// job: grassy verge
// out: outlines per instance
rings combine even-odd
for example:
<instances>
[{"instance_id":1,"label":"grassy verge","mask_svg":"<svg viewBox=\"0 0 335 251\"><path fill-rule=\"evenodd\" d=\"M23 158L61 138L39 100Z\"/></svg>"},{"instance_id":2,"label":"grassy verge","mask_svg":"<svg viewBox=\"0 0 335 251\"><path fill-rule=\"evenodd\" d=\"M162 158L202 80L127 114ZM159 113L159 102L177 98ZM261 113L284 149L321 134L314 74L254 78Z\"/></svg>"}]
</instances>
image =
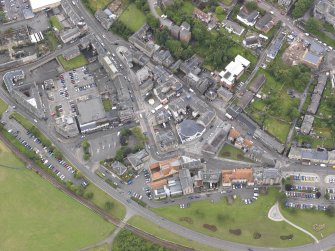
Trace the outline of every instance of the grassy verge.
<instances>
[{"instance_id":1,"label":"grassy verge","mask_svg":"<svg viewBox=\"0 0 335 251\"><path fill-rule=\"evenodd\" d=\"M131 225L140 229L157 237L177 244L192 248L199 250L213 251L218 249L216 249L206 245L204 245L182 237L159 226L153 223L148 221L144 218L140 216L134 216L127 222Z\"/></svg>"},{"instance_id":2,"label":"grassy verge","mask_svg":"<svg viewBox=\"0 0 335 251\"><path fill-rule=\"evenodd\" d=\"M102 102L105 112L109 112L112 108L112 103L110 99L102 99Z\"/></svg>"},{"instance_id":3,"label":"grassy verge","mask_svg":"<svg viewBox=\"0 0 335 251\"><path fill-rule=\"evenodd\" d=\"M88 62L84 55L82 54L70 60L65 60L63 56L62 55L57 57L60 63L66 71L81 67L87 64L88 64Z\"/></svg>"},{"instance_id":4,"label":"grassy verge","mask_svg":"<svg viewBox=\"0 0 335 251\"><path fill-rule=\"evenodd\" d=\"M0 192L3 196L3 203L0 204L0 224L7 227L1 229L0 241L2 250L33 250L37 251L41 250L77 250L100 241L110 234L116 228L82 205L60 191L34 173L24 167L24 164L20 161L0 142L0 164L14 167L18 169L4 168L0 167L0 177L1 183Z\"/></svg>"},{"instance_id":5,"label":"grassy verge","mask_svg":"<svg viewBox=\"0 0 335 251\"><path fill-rule=\"evenodd\" d=\"M229 144L225 144L221 149L219 153L219 157L235 160L250 162L252 161L248 158L244 157L244 152L241 150Z\"/></svg>"},{"instance_id":6,"label":"grassy verge","mask_svg":"<svg viewBox=\"0 0 335 251\"><path fill-rule=\"evenodd\" d=\"M130 4L124 11L119 18L119 22L120 21L125 25L132 31L135 32L142 26L143 26L146 21L146 17L142 11L138 9L137 8L135 4Z\"/></svg>"},{"instance_id":7,"label":"grassy verge","mask_svg":"<svg viewBox=\"0 0 335 251\"><path fill-rule=\"evenodd\" d=\"M207 200L192 202L189 208L181 209L176 205L166 207L152 210L162 216L179 224L210 236L224 239L235 242L269 247L273 246L278 247L285 247L301 245L312 242L310 237L284 222L272 222L267 216L269 210L273 205L279 196L278 190L274 189L270 189L266 195L260 196L258 200L249 205L245 205L240 199L235 200L232 204L228 204L224 199L214 204ZM281 236L287 236L293 234L293 239L289 241L280 239Z\"/></svg>"},{"instance_id":8,"label":"grassy verge","mask_svg":"<svg viewBox=\"0 0 335 251\"><path fill-rule=\"evenodd\" d=\"M63 29L63 26L58 19L57 16L51 16L49 19L50 24L59 31Z\"/></svg>"},{"instance_id":9,"label":"grassy verge","mask_svg":"<svg viewBox=\"0 0 335 251\"><path fill-rule=\"evenodd\" d=\"M6 102L4 102L1 98L0 101L0 118L1 116L8 108L8 106Z\"/></svg>"}]
</instances>

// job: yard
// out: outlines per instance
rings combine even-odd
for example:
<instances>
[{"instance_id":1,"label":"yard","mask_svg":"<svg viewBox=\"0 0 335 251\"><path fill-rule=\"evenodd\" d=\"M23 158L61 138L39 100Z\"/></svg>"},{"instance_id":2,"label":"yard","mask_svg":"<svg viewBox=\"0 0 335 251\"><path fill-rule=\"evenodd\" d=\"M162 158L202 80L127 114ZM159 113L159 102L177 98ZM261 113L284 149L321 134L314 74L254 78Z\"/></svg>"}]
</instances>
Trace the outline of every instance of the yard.
<instances>
[{"instance_id":1,"label":"yard","mask_svg":"<svg viewBox=\"0 0 335 251\"><path fill-rule=\"evenodd\" d=\"M258 74L264 74L267 80L265 84L262 88L260 92L264 99L257 99L253 102L247 107L247 113L260 125L264 127L264 129L278 139L281 143L285 143L290 128L290 124L292 120L290 116L290 111L293 109L297 109L299 104L299 99L290 97L287 93L287 89L285 85L276 81L267 71L261 69Z\"/></svg>"},{"instance_id":2,"label":"yard","mask_svg":"<svg viewBox=\"0 0 335 251\"><path fill-rule=\"evenodd\" d=\"M181 245L199 250L213 251L218 250L200 243L195 242L191 240L181 237L181 236L167 230L151 222L140 216L133 216L127 223L142 230L155 236L169 241Z\"/></svg>"},{"instance_id":3,"label":"yard","mask_svg":"<svg viewBox=\"0 0 335 251\"><path fill-rule=\"evenodd\" d=\"M130 4L124 11L119 18L119 22L120 21L125 25L132 31L135 32L142 26L143 26L146 21L146 17L142 11L137 8L135 4Z\"/></svg>"},{"instance_id":4,"label":"yard","mask_svg":"<svg viewBox=\"0 0 335 251\"><path fill-rule=\"evenodd\" d=\"M276 189L270 189L267 195L260 196L258 200L249 205L245 205L240 199L235 200L232 204L228 204L224 198L219 202L214 204L207 200L192 202L189 208L180 209L178 205L155 209L151 209L155 212L166 218L179 224L210 236L225 239L231 241L255 245L272 247L284 247L301 245L312 242L310 237L284 222L273 222L267 218L268 211L276 201L279 194ZM294 238L290 241L280 239L292 234Z\"/></svg>"},{"instance_id":5,"label":"yard","mask_svg":"<svg viewBox=\"0 0 335 251\"><path fill-rule=\"evenodd\" d=\"M49 32L44 33L44 37L45 36L50 50L52 51L56 49L59 43L58 44L58 40L54 33L51 31L47 31Z\"/></svg>"},{"instance_id":6,"label":"yard","mask_svg":"<svg viewBox=\"0 0 335 251\"><path fill-rule=\"evenodd\" d=\"M244 153L242 150L235 147L229 144L225 144L221 149L219 153L219 157L235 160L243 161L247 162L251 162L252 161L248 158L244 157Z\"/></svg>"},{"instance_id":7,"label":"yard","mask_svg":"<svg viewBox=\"0 0 335 251\"><path fill-rule=\"evenodd\" d=\"M24 167L23 163L16 158L1 142L0 144L0 163L9 167L0 166L0 178L1 182L0 193L2 196L2 202L0 205L0 225L3 226L1 231L0 242L1 250L32 250L36 251L43 250L77 250L100 241L110 234L116 228L110 224L87 208L63 193L44 180L39 175Z\"/></svg>"},{"instance_id":8,"label":"yard","mask_svg":"<svg viewBox=\"0 0 335 251\"><path fill-rule=\"evenodd\" d=\"M324 211L308 210L304 210L292 208L287 208L281 207L281 211L284 217L315 235L316 238L321 239L335 232L335 217L330 217L326 215ZM320 228L323 230L317 231L313 229L315 228L318 230L320 230L316 228Z\"/></svg>"},{"instance_id":9,"label":"yard","mask_svg":"<svg viewBox=\"0 0 335 251\"><path fill-rule=\"evenodd\" d=\"M6 102L4 102L1 98L0 101L0 117L1 115L2 114L7 110L8 106Z\"/></svg>"},{"instance_id":10,"label":"yard","mask_svg":"<svg viewBox=\"0 0 335 251\"><path fill-rule=\"evenodd\" d=\"M62 55L57 57L58 60L65 70L68 71L73 69L78 68L87 64L88 64L88 62L86 58L83 54L80 55L74 58L67 61L67 59L66 61Z\"/></svg>"},{"instance_id":11,"label":"yard","mask_svg":"<svg viewBox=\"0 0 335 251\"><path fill-rule=\"evenodd\" d=\"M112 0L82 0L82 1L87 8L94 14L97 10L106 8L111 1Z\"/></svg>"},{"instance_id":12,"label":"yard","mask_svg":"<svg viewBox=\"0 0 335 251\"><path fill-rule=\"evenodd\" d=\"M58 19L57 16L51 16L49 19L49 21L51 25L52 26L54 27L59 31L63 29L63 26Z\"/></svg>"},{"instance_id":13,"label":"yard","mask_svg":"<svg viewBox=\"0 0 335 251\"><path fill-rule=\"evenodd\" d=\"M108 98L106 99L102 99L103 106L105 111L108 112L112 109L112 103L110 99Z\"/></svg>"}]
</instances>

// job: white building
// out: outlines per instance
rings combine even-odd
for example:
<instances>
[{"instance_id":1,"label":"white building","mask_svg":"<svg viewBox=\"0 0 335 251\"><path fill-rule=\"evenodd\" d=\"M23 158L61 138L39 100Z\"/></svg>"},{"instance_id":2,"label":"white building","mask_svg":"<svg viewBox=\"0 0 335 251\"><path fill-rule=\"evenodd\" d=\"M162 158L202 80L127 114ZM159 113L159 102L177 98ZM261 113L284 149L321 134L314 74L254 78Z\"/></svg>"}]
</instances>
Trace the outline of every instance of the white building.
<instances>
[{"instance_id":1,"label":"white building","mask_svg":"<svg viewBox=\"0 0 335 251\"><path fill-rule=\"evenodd\" d=\"M48 8L54 8L60 6L61 2L61 0L29 0L32 11L36 13L37 12L44 10Z\"/></svg>"}]
</instances>

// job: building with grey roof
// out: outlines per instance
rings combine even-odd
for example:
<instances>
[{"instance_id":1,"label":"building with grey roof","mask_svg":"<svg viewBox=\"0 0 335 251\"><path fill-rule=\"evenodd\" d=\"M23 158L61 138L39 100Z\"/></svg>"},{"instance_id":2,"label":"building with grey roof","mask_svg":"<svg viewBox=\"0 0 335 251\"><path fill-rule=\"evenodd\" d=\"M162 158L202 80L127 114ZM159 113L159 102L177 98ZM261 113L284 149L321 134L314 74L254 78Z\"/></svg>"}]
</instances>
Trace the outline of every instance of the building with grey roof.
<instances>
[{"instance_id":1,"label":"building with grey roof","mask_svg":"<svg viewBox=\"0 0 335 251\"><path fill-rule=\"evenodd\" d=\"M305 134L305 135L309 134L312 128L314 120L314 116L310 115L305 115L304 118L303 122L301 126L301 133Z\"/></svg>"},{"instance_id":2,"label":"building with grey roof","mask_svg":"<svg viewBox=\"0 0 335 251\"><path fill-rule=\"evenodd\" d=\"M278 0L278 4L287 8L289 7L292 1L293 0Z\"/></svg>"},{"instance_id":3,"label":"building with grey roof","mask_svg":"<svg viewBox=\"0 0 335 251\"><path fill-rule=\"evenodd\" d=\"M189 31L191 30L191 28L190 24L184 21L184 23L183 21L181 25L180 26L181 28L186 30Z\"/></svg>"},{"instance_id":4,"label":"building with grey roof","mask_svg":"<svg viewBox=\"0 0 335 251\"><path fill-rule=\"evenodd\" d=\"M176 128L179 136L182 143L185 143L201 137L204 132L205 132L206 128L202 125L193 120L191 120L185 119L180 123L176 125Z\"/></svg>"},{"instance_id":5,"label":"building with grey roof","mask_svg":"<svg viewBox=\"0 0 335 251\"><path fill-rule=\"evenodd\" d=\"M245 30L244 27L241 26L237 23L227 19L226 19L222 21L222 23L224 27L228 32L233 33L239 36L241 36Z\"/></svg>"},{"instance_id":6,"label":"building with grey roof","mask_svg":"<svg viewBox=\"0 0 335 251\"><path fill-rule=\"evenodd\" d=\"M221 171L218 169L206 169L202 171L201 172L200 170L201 174L203 186L207 187L207 189L215 189L219 186L221 175Z\"/></svg>"},{"instance_id":7,"label":"building with grey roof","mask_svg":"<svg viewBox=\"0 0 335 251\"><path fill-rule=\"evenodd\" d=\"M173 24L170 28L170 32L173 38L174 37L175 39L179 39L179 33L181 29L180 26Z\"/></svg>"},{"instance_id":8,"label":"building with grey roof","mask_svg":"<svg viewBox=\"0 0 335 251\"><path fill-rule=\"evenodd\" d=\"M266 78L264 74L259 74L251 83L249 86L249 89L256 94L257 94L266 81Z\"/></svg>"},{"instance_id":9,"label":"building with grey roof","mask_svg":"<svg viewBox=\"0 0 335 251\"><path fill-rule=\"evenodd\" d=\"M178 145L178 140L172 130L165 130L163 131L159 131L161 132L156 135L157 143L159 144L162 151L168 151L176 149L176 148Z\"/></svg>"},{"instance_id":10,"label":"building with grey roof","mask_svg":"<svg viewBox=\"0 0 335 251\"><path fill-rule=\"evenodd\" d=\"M256 48L261 47L261 44L259 36L253 35L252 36L246 37L243 41L243 45L247 48Z\"/></svg>"},{"instance_id":11,"label":"building with grey roof","mask_svg":"<svg viewBox=\"0 0 335 251\"><path fill-rule=\"evenodd\" d=\"M323 92L327 82L328 76L325 74L320 74L319 76L317 85L316 85L311 98L311 102L307 109L307 112L311 114L316 114L317 111L322 97Z\"/></svg>"},{"instance_id":12,"label":"building with grey roof","mask_svg":"<svg viewBox=\"0 0 335 251\"><path fill-rule=\"evenodd\" d=\"M274 16L270 13L266 13L264 16L259 19L255 26L255 28L265 33L267 33L274 25Z\"/></svg>"},{"instance_id":13,"label":"building with grey roof","mask_svg":"<svg viewBox=\"0 0 335 251\"><path fill-rule=\"evenodd\" d=\"M116 16L116 15L112 13L109 9L105 9L104 11L100 10L96 11L95 15L96 19L100 22L104 29L109 30L112 25L117 17Z\"/></svg>"},{"instance_id":14,"label":"building with grey roof","mask_svg":"<svg viewBox=\"0 0 335 251\"><path fill-rule=\"evenodd\" d=\"M193 181L189 170L184 168L183 167L180 171L179 169L179 174L178 174L182 189L183 194L186 195L194 193Z\"/></svg>"},{"instance_id":15,"label":"building with grey roof","mask_svg":"<svg viewBox=\"0 0 335 251\"><path fill-rule=\"evenodd\" d=\"M322 148L314 149L310 149L295 147L291 147L288 157L290 159L300 160L304 161L308 161L318 163L333 164L335 161L334 151L326 151L328 150Z\"/></svg>"},{"instance_id":16,"label":"building with grey roof","mask_svg":"<svg viewBox=\"0 0 335 251\"><path fill-rule=\"evenodd\" d=\"M277 55L283 44L285 39L285 34L281 33L279 35L271 46L267 53L267 57L270 59L274 59Z\"/></svg>"},{"instance_id":17,"label":"building with grey roof","mask_svg":"<svg viewBox=\"0 0 335 251\"><path fill-rule=\"evenodd\" d=\"M324 53L325 51L325 50L324 46L318 43L314 40L314 39L307 42L311 43L309 45L309 51L317 55L320 55Z\"/></svg>"},{"instance_id":18,"label":"building with grey roof","mask_svg":"<svg viewBox=\"0 0 335 251\"><path fill-rule=\"evenodd\" d=\"M278 153L282 153L284 150L284 145L279 142L274 138L262 130L260 129L256 129L254 135L255 138L260 140L263 144L269 148L270 148L278 152Z\"/></svg>"},{"instance_id":19,"label":"building with grey roof","mask_svg":"<svg viewBox=\"0 0 335 251\"><path fill-rule=\"evenodd\" d=\"M59 35L61 40L63 43L67 43L76 39L81 35L81 32L79 28L77 27L73 27L75 28L72 28L61 30Z\"/></svg>"},{"instance_id":20,"label":"building with grey roof","mask_svg":"<svg viewBox=\"0 0 335 251\"><path fill-rule=\"evenodd\" d=\"M250 134L253 134L258 127L257 123L255 122L248 116L244 113L240 113L237 117L237 121L241 123L242 126L246 127L246 128Z\"/></svg>"},{"instance_id":21,"label":"building with grey roof","mask_svg":"<svg viewBox=\"0 0 335 251\"><path fill-rule=\"evenodd\" d=\"M229 132L231 128L231 124L223 122L215 131L213 137L212 137L203 145L202 152L205 153L212 155L214 155L218 152L220 148L223 144L226 139Z\"/></svg>"},{"instance_id":22,"label":"building with grey roof","mask_svg":"<svg viewBox=\"0 0 335 251\"><path fill-rule=\"evenodd\" d=\"M184 61L180 66L180 70L185 74L187 74L191 72L197 71L198 68L199 70L201 66L203 62L203 61L200 57L195 54L192 57Z\"/></svg>"},{"instance_id":23,"label":"building with grey roof","mask_svg":"<svg viewBox=\"0 0 335 251\"><path fill-rule=\"evenodd\" d=\"M218 96L225 102L228 103L231 99L233 96L232 92L221 86L217 91Z\"/></svg>"},{"instance_id":24,"label":"building with grey roof","mask_svg":"<svg viewBox=\"0 0 335 251\"><path fill-rule=\"evenodd\" d=\"M137 48L149 57L152 57L155 51L157 51L160 47L153 42L151 38L151 33L150 35L148 34L149 30L150 27L146 24L145 25L141 27L138 31L131 36L130 36L128 40Z\"/></svg>"},{"instance_id":25,"label":"building with grey roof","mask_svg":"<svg viewBox=\"0 0 335 251\"><path fill-rule=\"evenodd\" d=\"M323 57L322 55L317 55L307 50L306 50L302 58L302 62L307 65L313 68L318 69L322 61Z\"/></svg>"},{"instance_id":26,"label":"building with grey roof","mask_svg":"<svg viewBox=\"0 0 335 251\"><path fill-rule=\"evenodd\" d=\"M188 44L191 39L192 35L191 31L187 30L188 29L181 28L180 32L179 33L179 40L187 44Z\"/></svg>"},{"instance_id":27,"label":"building with grey roof","mask_svg":"<svg viewBox=\"0 0 335 251\"><path fill-rule=\"evenodd\" d=\"M314 9L314 16L319 19L324 20L329 23L335 28L335 4L334 0L321 0L316 3Z\"/></svg>"},{"instance_id":28,"label":"building with grey roof","mask_svg":"<svg viewBox=\"0 0 335 251\"><path fill-rule=\"evenodd\" d=\"M254 93L250 92L252 91L247 91L243 94L244 95L240 97L238 101L238 106L239 106L243 109L245 109L247 107L254 97Z\"/></svg>"},{"instance_id":29,"label":"building with grey roof","mask_svg":"<svg viewBox=\"0 0 335 251\"><path fill-rule=\"evenodd\" d=\"M114 161L111 166L113 170L113 171L116 175L121 176L127 171L127 167L120 162L118 161Z\"/></svg>"},{"instance_id":30,"label":"building with grey roof","mask_svg":"<svg viewBox=\"0 0 335 251\"><path fill-rule=\"evenodd\" d=\"M257 10L249 11L248 11L246 7L242 6L240 9L239 13L237 15L237 20L238 20L248 26L252 26L255 25L257 19L259 15L259 12Z\"/></svg>"},{"instance_id":31,"label":"building with grey roof","mask_svg":"<svg viewBox=\"0 0 335 251\"><path fill-rule=\"evenodd\" d=\"M253 168L254 182L258 185L277 185L281 183L281 174L279 169L275 168Z\"/></svg>"},{"instance_id":32,"label":"building with grey roof","mask_svg":"<svg viewBox=\"0 0 335 251\"><path fill-rule=\"evenodd\" d=\"M217 97L218 95L215 89L211 88L210 88L206 91L205 95L206 99L210 101L214 101Z\"/></svg>"},{"instance_id":33,"label":"building with grey roof","mask_svg":"<svg viewBox=\"0 0 335 251\"><path fill-rule=\"evenodd\" d=\"M79 46L74 46L64 51L63 54L62 54L65 60L70 60L80 55L80 51L78 47Z\"/></svg>"},{"instance_id":34,"label":"building with grey roof","mask_svg":"<svg viewBox=\"0 0 335 251\"><path fill-rule=\"evenodd\" d=\"M175 197L179 196L183 194L182 186L180 180L178 179L173 178L173 179L168 180L168 187L167 185L168 195L171 197Z\"/></svg>"},{"instance_id":35,"label":"building with grey roof","mask_svg":"<svg viewBox=\"0 0 335 251\"><path fill-rule=\"evenodd\" d=\"M129 161L133 169L137 171L138 170L140 170L149 159L150 157L148 152L144 149L132 154L130 154L127 156L127 160Z\"/></svg>"}]
</instances>

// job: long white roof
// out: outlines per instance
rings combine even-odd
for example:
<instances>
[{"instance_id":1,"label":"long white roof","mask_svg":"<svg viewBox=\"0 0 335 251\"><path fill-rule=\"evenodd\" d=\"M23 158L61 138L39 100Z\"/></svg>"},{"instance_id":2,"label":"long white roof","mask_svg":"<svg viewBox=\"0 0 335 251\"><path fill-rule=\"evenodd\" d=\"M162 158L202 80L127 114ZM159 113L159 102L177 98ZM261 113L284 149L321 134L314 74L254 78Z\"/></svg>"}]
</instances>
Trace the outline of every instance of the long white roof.
<instances>
[{"instance_id":1,"label":"long white roof","mask_svg":"<svg viewBox=\"0 0 335 251\"><path fill-rule=\"evenodd\" d=\"M39 9L39 8L48 7L48 6L56 3L60 3L62 1L60 0L30 0L30 3L32 10Z\"/></svg>"}]
</instances>

